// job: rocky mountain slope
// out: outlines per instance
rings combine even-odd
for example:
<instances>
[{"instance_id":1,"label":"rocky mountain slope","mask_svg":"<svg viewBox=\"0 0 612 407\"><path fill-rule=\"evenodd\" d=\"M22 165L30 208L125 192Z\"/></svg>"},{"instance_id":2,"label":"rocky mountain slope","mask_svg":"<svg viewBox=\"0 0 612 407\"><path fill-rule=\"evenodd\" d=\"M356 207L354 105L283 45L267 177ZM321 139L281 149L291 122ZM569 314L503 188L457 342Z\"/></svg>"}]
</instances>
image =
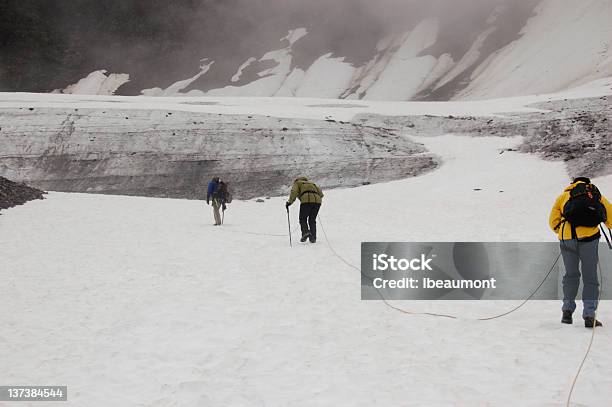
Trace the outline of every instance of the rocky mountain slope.
<instances>
[{"instance_id":1,"label":"rocky mountain slope","mask_svg":"<svg viewBox=\"0 0 612 407\"><path fill-rule=\"evenodd\" d=\"M290 31L288 36L280 40L287 46L258 57L245 60L225 86L208 89L207 73L214 62L208 61L197 75L165 89L146 89L145 94L164 95L179 94L225 96L287 96L399 101L424 100L477 99L553 92L612 75L612 24L612 2L586 1L579 4L555 0L545 0L538 3L528 1L494 3L492 8L482 7L474 21L458 21L435 15L406 26L404 31L396 32L378 39L369 59L354 62L339 53L320 51L318 57L304 66L295 61L303 60L301 43L308 43L312 34L305 28ZM469 25L457 32L457 23ZM305 46L311 53L313 46Z\"/></svg>"},{"instance_id":2,"label":"rocky mountain slope","mask_svg":"<svg viewBox=\"0 0 612 407\"><path fill-rule=\"evenodd\" d=\"M556 92L612 74L612 25L612 2L605 0L505 0L417 1L381 0L374 6L367 0L339 0L306 2L294 0L227 0L223 2L191 0L172 2L126 0L119 6L83 0L63 4L55 8L27 0L7 8L6 21L0 20L1 30L11 33L0 53L0 91L53 91L82 94L229 96L284 96L378 100L462 100Z\"/></svg>"}]
</instances>

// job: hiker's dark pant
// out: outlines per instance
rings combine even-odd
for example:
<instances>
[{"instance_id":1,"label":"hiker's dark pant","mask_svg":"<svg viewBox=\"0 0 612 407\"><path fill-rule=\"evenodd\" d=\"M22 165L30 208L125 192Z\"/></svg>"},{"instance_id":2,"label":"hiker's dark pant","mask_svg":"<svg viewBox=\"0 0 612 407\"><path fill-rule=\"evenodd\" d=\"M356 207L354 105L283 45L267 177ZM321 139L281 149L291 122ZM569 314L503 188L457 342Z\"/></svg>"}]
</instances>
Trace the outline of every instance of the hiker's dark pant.
<instances>
[{"instance_id":1,"label":"hiker's dark pant","mask_svg":"<svg viewBox=\"0 0 612 407\"><path fill-rule=\"evenodd\" d=\"M573 312L576 308L575 298L576 298L582 272L583 288L582 296L583 304L583 317L594 317L598 305L599 291L599 284L597 272L598 264L598 251L599 241L595 240L587 242L581 242L574 239L572 240L565 240L560 242L561 253L565 268L565 274L562 281L563 285L563 303L562 310L568 310Z\"/></svg>"},{"instance_id":2,"label":"hiker's dark pant","mask_svg":"<svg viewBox=\"0 0 612 407\"><path fill-rule=\"evenodd\" d=\"M310 231L311 239L312 240L316 239L316 218L318 214L321 204L317 203L301 203L300 208L299 219L301 228L302 236Z\"/></svg>"}]
</instances>

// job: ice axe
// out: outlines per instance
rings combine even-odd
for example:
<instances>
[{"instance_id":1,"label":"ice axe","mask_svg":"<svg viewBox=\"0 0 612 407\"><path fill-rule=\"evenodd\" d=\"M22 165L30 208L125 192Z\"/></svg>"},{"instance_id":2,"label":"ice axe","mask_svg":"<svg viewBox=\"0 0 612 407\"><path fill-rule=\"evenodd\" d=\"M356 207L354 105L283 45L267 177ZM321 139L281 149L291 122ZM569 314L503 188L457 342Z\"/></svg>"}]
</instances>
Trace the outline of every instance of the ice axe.
<instances>
[{"instance_id":1,"label":"ice axe","mask_svg":"<svg viewBox=\"0 0 612 407\"><path fill-rule=\"evenodd\" d=\"M605 238L605 239L610 250L612 250L612 244L610 240L610 239L601 225L600 223L600 229ZM612 232L609 227L608 230L609 233L612 238Z\"/></svg>"},{"instance_id":2,"label":"ice axe","mask_svg":"<svg viewBox=\"0 0 612 407\"><path fill-rule=\"evenodd\" d=\"M289 208L290 207L286 206L287 215L288 225L289 237L290 247L292 247L292 238L291 234L290 217Z\"/></svg>"},{"instance_id":3,"label":"ice axe","mask_svg":"<svg viewBox=\"0 0 612 407\"><path fill-rule=\"evenodd\" d=\"M225 202L223 203L222 204L222 217L221 224L225 223L224 222L224 216L226 208Z\"/></svg>"}]
</instances>

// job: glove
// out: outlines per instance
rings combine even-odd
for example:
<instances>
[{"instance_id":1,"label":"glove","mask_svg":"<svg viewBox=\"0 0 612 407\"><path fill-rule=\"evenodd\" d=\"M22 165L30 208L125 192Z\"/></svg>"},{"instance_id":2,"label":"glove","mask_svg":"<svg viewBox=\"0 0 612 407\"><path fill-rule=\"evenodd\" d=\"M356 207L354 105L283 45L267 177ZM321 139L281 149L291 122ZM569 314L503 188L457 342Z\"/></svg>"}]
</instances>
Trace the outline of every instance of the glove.
<instances>
[{"instance_id":1,"label":"glove","mask_svg":"<svg viewBox=\"0 0 612 407\"><path fill-rule=\"evenodd\" d=\"M225 211L227 208L225 204L222 204L222 211Z\"/></svg>"},{"instance_id":2,"label":"glove","mask_svg":"<svg viewBox=\"0 0 612 407\"><path fill-rule=\"evenodd\" d=\"M208 206L209 204L210 206L209 200L206 201Z\"/></svg>"},{"instance_id":3,"label":"glove","mask_svg":"<svg viewBox=\"0 0 612 407\"><path fill-rule=\"evenodd\" d=\"M289 206L290 208L291 203L287 202L286 202L285 206L288 211Z\"/></svg>"}]
</instances>

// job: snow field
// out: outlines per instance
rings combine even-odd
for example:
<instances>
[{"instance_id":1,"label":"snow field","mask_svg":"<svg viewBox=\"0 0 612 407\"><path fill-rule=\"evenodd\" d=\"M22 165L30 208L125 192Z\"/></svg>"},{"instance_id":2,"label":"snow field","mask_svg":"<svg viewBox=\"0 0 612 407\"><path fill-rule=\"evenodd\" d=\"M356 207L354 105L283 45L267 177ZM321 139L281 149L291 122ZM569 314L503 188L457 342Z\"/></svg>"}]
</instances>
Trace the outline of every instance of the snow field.
<instances>
[{"instance_id":1,"label":"snow field","mask_svg":"<svg viewBox=\"0 0 612 407\"><path fill-rule=\"evenodd\" d=\"M430 405L561 406L591 334L579 324L561 326L557 301L531 302L509 317L487 322L471 320L510 309L514 302L397 302L393 304L409 310L459 314L460 320L404 315L377 301L364 302L359 299L359 274L331 254L321 229L318 244L288 244L284 197L230 204L223 228L213 228L210 208L200 201L53 193L46 199L8 210L0 216L1 297L6 311L1 314L0 357L9 368L2 372L6 383L61 383L69 386L69 405L228 406ZM441 168L422 177L350 189L327 191L320 217L332 247L349 262L358 265L361 240L446 240L555 241L546 223L549 207L567 181L562 164L514 152L498 153L521 142L517 139L448 137L414 138L443 159ZM600 329L573 398L578 405L605 406L611 398L612 380L607 373L612 360L609 331ZM595 180L604 194L612 194L612 177ZM612 308L604 301L599 314L603 321L612 321ZM290 208L293 227L297 227L297 207Z\"/></svg>"}]
</instances>

